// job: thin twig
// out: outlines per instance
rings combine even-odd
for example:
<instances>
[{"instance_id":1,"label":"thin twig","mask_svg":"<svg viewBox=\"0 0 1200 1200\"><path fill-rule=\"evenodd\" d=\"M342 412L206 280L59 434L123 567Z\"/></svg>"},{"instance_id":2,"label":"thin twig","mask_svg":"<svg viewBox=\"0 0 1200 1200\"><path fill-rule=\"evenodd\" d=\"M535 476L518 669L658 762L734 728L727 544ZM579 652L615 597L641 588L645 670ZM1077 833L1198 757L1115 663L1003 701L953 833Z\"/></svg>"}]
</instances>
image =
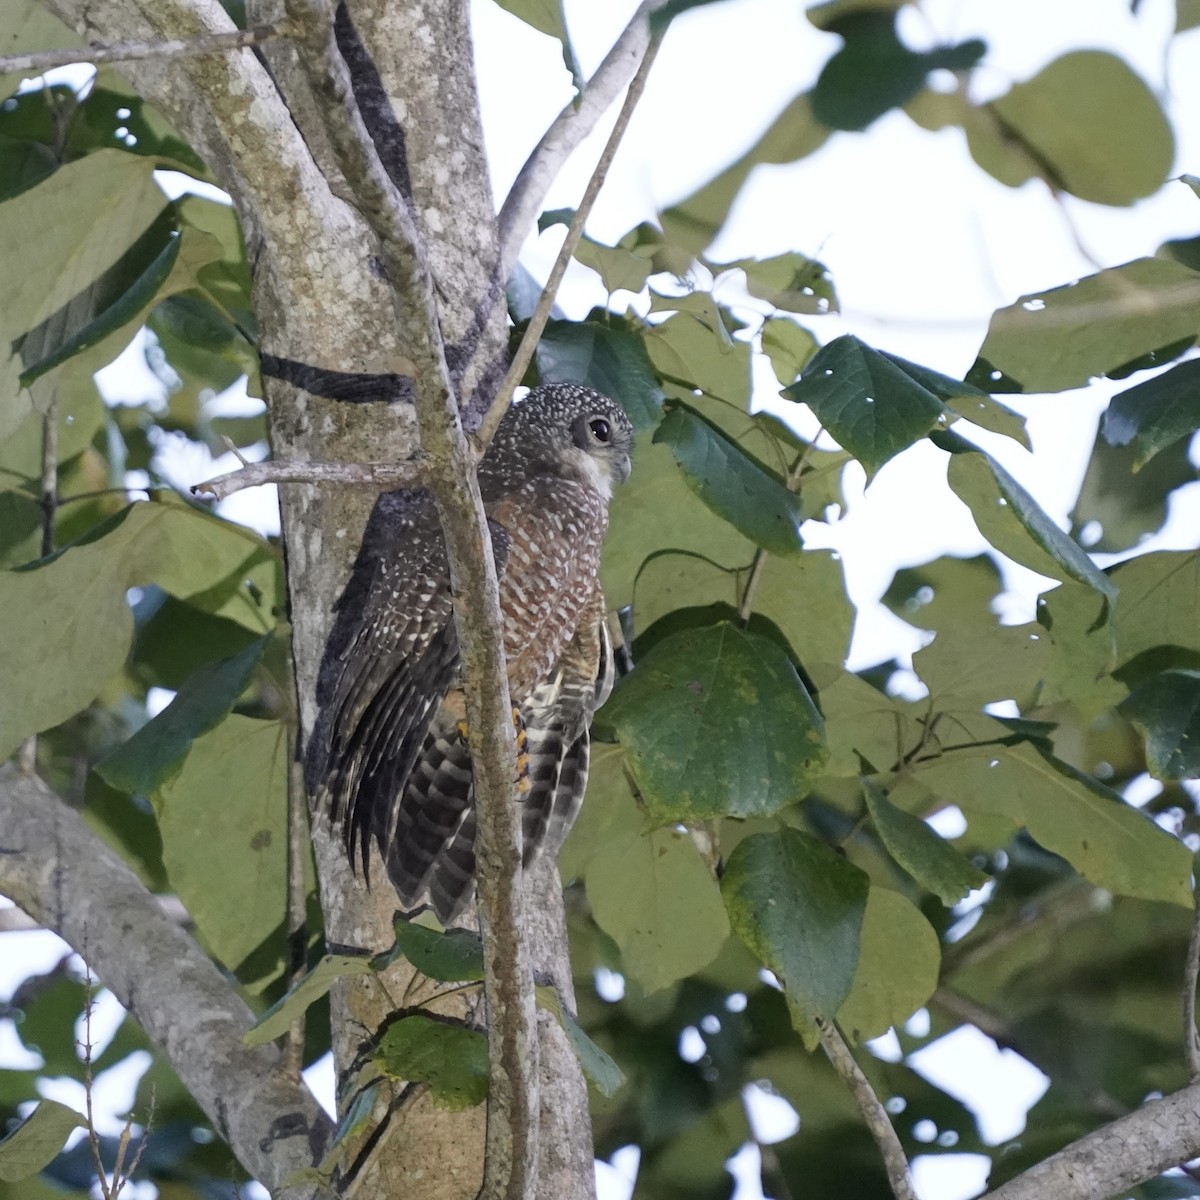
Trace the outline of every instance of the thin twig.
<instances>
[{"instance_id":1,"label":"thin twig","mask_svg":"<svg viewBox=\"0 0 1200 1200\"><path fill-rule=\"evenodd\" d=\"M150 41L130 41L101 45L97 44L0 56L0 74L17 73L37 75L52 69L77 63L102 63L191 56L242 49L287 34L282 22L241 30L231 30L209 33L190 39L170 39Z\"/></svg>"},{"instance_id":2,"label":"thin twig","mask_svg":"<svg viewBox=\"0 0 1200 1200\"><path fill-rule=\"evenodd\" d=\"M342 463L268 460L249 464L234 471L194 485L190 490L197 495L210 495L219 501L241 490L271 483L299 483L334 484L382 489L393 488L418 487L424 483L424 464L418 460L396 463Z\"/></svg>"},{"instance_id":3,"label":"thin twig","mask_svg":"<svg viewBox=\"0 0 1200 1200\"><path fill-rule=\"evenodd\" d=\"M1200 1033L1197 1029L1196 1019L1197 985L1200 974L1200 880L1198 880L1194 894L1194 910L1185 968L1183 1007L1184 1019L1184 1048L1189 1078L1193 1083L1200 1080Z\"/></svg>"},{"instance_id":4,"label":"thin twig","mask_svg":"<svg viewBox=\"0 0 1200 1200\"><path fill-rule=\"evenodd\" d=\"M662 39L661 31L652 36L637 72L630 84L626 97L613 129L588 183L538 302L509 368L477 432L478 443L486 449L509 405L513 392L525 374L549 317L560 285L572 255L579 244L587 218L603 184L644 87Z\"/></svg>"},{"instance_id":5,"label":"thin twig","mask_svg":"<svg viewBox=\"0 0 1200 1200\"><path fill-rule=\"evenodd\" d=\"M818 1021L818 1027L822 1046L831 1063L848 1088L865 1122L880 1151L892 1190L897 1200L918 1200L907 1159L886 1110L834 1024Z\"/></svg>"},{"instance_id":6,"label":"thin twig","mask_svg":"<svg viewBox=\"0 0 1200 1200\"><path fill-rule=\"evenodd\" d=\"M539 212L551 185L569 156L591 133L600 119L636 72L646 52L650 38L649 25L652 14L665 0L644 0L577 99L567 104L542 137L521 169L499 213L500 279L508 279L518 259L521 247Z\"/></svg>"},{"instance_id":7,"label":"thin twig","mask_svg":"<svg viewBox=\"0 0 1200 1200\"><path fill-rule=\"evenodd\" d=\"M305 870L310 842L307 795L303 766L297 751L296 725L293 721L288 781L287 898L287 929L286 944L288 989L297 985L306 970L307 928L306 902L307 898ZM301 1010L289 1028L283 1046L282 1067L299 1081L303 1068L303 1056L305 1040L305 1010Z\"/></svg>"}]
</instances>

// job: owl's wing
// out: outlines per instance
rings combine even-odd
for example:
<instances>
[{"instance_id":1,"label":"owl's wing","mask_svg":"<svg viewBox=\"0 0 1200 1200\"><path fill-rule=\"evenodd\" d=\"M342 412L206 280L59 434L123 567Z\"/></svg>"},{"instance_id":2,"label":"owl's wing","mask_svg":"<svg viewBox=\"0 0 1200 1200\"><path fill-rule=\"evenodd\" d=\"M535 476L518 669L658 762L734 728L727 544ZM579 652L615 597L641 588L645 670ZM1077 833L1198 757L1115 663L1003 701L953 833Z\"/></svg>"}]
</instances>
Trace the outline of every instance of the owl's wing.
<instances>
[{"instance_id":1,"label":"owl's wing","mask_svg":"<svg viewBox=\"0 0 1200 1200\"><path fill-rule=\"evenodd\" d=\"M373 510L351 578L337 606L337 614L320 669L317 693L319 712L305 760L309 791L317 803L327 803L334 825L340 824L350 859L359 854L366 875L372 833L385 849L397 822L399 800L424 744L435 712L458 677L459 663L448 568L437 511L427 490L388 493L380 498ZM501 563L509 545L503 528L492 525L493 550Z\"/></svg>"}]
</instances>

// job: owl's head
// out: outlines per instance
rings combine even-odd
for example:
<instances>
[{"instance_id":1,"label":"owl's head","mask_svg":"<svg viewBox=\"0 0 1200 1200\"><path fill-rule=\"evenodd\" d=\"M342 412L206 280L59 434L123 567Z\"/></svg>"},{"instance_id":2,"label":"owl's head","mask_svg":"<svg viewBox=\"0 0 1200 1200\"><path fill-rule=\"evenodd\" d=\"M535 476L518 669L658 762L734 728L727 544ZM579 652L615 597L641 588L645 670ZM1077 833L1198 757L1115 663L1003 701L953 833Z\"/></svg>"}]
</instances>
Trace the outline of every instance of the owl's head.
<instances>
[{"instance_id":1,"label":"owl's head","mask_svg":"<svg viewBox=\"0 0 1200 1200\"><path fill-rule=\"evenodd\" d=\"M630 475L634 430L621 405L595 390L577 384L551 384L534 388L523 400L512 405L501 422L484 461L483 469L510 463L528 471L550 471L591 485L607 500L615 483L624 482Z\"/></svg>"}]
</instances>

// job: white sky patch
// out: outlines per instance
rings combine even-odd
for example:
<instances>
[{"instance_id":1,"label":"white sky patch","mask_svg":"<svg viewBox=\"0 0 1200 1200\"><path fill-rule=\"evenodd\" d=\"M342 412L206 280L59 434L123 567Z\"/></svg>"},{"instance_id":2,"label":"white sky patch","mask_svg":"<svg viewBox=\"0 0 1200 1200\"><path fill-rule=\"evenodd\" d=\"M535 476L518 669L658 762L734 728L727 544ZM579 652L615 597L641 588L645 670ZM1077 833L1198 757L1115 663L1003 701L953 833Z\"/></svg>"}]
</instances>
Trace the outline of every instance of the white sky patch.
<instances>
[{"instance_id":1,"label":"white sky patch","mask_svg":"<svg viewBox=\"0 0 1200 1200\"><path fill-rule=\"evenodd\" d=\"M908 1064L927 1080L966 1105L976 1114L982 1138L987 1144L997 1145L1019 1134L1025 1127L1026 1112L1046 1091L1051 1080L1012 1049L1000 1049L994 1041L972 1026L962 1026L909 1056Z\"/></svg>"},{"instance_id":2,"label":"white sky patch","mask_svg":"<svg viewBox=\"0 0 1200 1200\"><path fill-rule=\"evenodd\" d=\"M783 1097L767 1090L758 1084L752 1083L743 1088L742 1097L746 1115L755 1138L760 1144L772 1144L792 1136L800 1127L800 1118L793 1106Z\"/></svg>"},{"instance_id":3,"label":"white sky patch","mask_svg":"<svg viewBox=\"0 0 1200 1200\"><path fill-rule=\"evenodd\" d=\"M921 1200L967 1200L984 1192L991 1163L987 1156L972 1154L916 1155L911 1164L914 1182Z\"/></svg>"},{"instance_id":4,"label":"white sky patch","mask_svg":"<svg viewBox=\"0 0 1200 1200\"><path fill-rule=\"evenodd\" d=\"M960 837L967 831L968 823L962 811L956 806L950 805L932 814L925 818L926 823L941 836L951 840Z\"/></svg>"},{"instance_id":5,"label":"white sky patch","mask_svg":"<svg viewBox=\"0 0 1200 1200\"><path fill-rule=\"evenodd\" d=\"M303 1071L303 1078L305 1083L323 1109L332 1117L336 1117L336 1076L332 1054L328 1052Z\"/></svg>"},{"instance_id":6,"label":"white sky patch","mask_svg":"<svg viewBox=\"0 0 1200 1200\"><path fill-rule=\"evenodd\" d=\"M640 1160L641 1148L633 1144L617 1149L608 1162L600 1159L595 1160L595 1170L598 1194L606 1200L630 1200L636 1181Z\"/></svg>"}]
</instances>

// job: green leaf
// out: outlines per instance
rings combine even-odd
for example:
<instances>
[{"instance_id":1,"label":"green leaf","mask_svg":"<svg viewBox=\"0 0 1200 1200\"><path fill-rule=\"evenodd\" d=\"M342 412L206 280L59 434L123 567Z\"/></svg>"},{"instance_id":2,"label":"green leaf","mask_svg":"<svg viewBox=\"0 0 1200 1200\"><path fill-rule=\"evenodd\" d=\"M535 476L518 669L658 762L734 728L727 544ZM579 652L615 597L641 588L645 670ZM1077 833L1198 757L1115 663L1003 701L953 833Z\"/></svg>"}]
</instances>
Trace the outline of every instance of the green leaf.
<instances>
[{"instance_id":1,"label":"green leaf","mask_svg":"<svg viewBox=\"0 0 1200 1200\"><path fill-rule=\"evenodd\" d=\"M645 344L654 368L663 379L712 396L744 412L748 409L751 394L750 365L752 354L749 343L732 339L722 321L719 329L714 329L709 313L683 310L662 323L651 326L645 333Z\"/></svg>"},{"instance_id":2,"label":"green leaf","mask_svg":"<svg viewBox=\"0 0 1200 1200\"><path fill-rule=\"evenodd\" d=\"M1200 653L1200 551L1155 551L1132 558L1114 568L1111 577L1120 590L1114 618L1117 640L1117 664L1124 664L1144 652L1163 645Z\"/></svg>"},{"instance_id":3,"label":"green leaf","mask_svg":"<svg viewBox=\"0 0 1200 1200\"><path fill-rule=\"evenodd\" d=\"M56 1101L43 1099L24 1122L12 1133L0 1142L0 1181L16 1182L28 1179L37 1174L52 1162L62 1150L67 1139L74 1129L86 1127L86 1122L78 1112Z\"/></svg>"},{"instance_id":4,"label":"green leaf","mask_svg":"<svg viewBox=\"0 0 1200 1200\"><path fill-rule=\"evenodd\" d=\"M655 434L653 440L670 446L689 486L707 507L760 547L778 555L798 552L803 544L798 530L802 519L800 500L779 481L742 452L738 446L689 409L681 405L671 407Z\"/></svg>"},{"instance_id":5,"label":"green leaf","mask_svg":"<svg viewBox=\"0 0 1200 1200\"><path fill-rule=\"evenodd\" d=\"M730 931L714 877L687 834L671 828L644 835L624 828L598 848L587 861L586 894L596 924L615 941L621 952L621 970L648 992L656 992L704 968L717 956Z\"/></svg>"},{"instance_id":6,"label":"green leaf","mask_svg":"<svg viewBox=\"0 0 1200 1200\"><path fill-rule=\"evenodd\" d=\"M468 930L456 929L440 932L427 928L401 915L395 922L396 948L417 970L428 978L441 982L464 982L481 980L484 976L483 948L479 935Z\"/></svg>"},{"instance_id":7,"label":"green leaf","mask_svg":"<svg viewBox=\"0 0 1200 1200\"><path fill-rule=\"evenodd\" d=\"M774 373L782 387L793 383L818 349L819 345L814 336L806 329L787 318L773 316L764 323L761 335L762 350L770 359Z\"/></svg>"},{"instance_id":8,"label":"green leaf","mask_svg":"<svg viewBox=\"0 0 1200 1200\"><path fill-rule=\"evenodd\" d=\"M585 1075L605 1098L613 1097L625 1081L625 1076L613 1058L591 1039L561 1002L557 989L551 986L536 986L535 991L538 1004L554 1015L562 1028L576 1056Z\"/></svg>"},{"instance_id":9,"label":"green leaf","mask_svg":"<svg viewBox=\"0 0 1200 1200\"><path fill-rule=\"evenodd\" d=\"M1192 857L1188 849L1110 789L1025 742L1014 746L994 745L952 752L916 768L915 779L971 816L973 809L1000 815L1029 832L1044 848L1066 859L1087 880L1116 894L1189 906ZM1008 733L999 722L993 722L1000 737Z\"/></svg>"},{"instance_id":10,"label":"green leaf","mask_svg":"<svg viewBox=\"0 0 1200 1200\"><path fill-rule=\"evenodd\" d=\"M818 840L788 826L774 833L753 835L742 840L730 855L721 883L721 891L734 933L774 972L784 990L794 1024L810 1047L816 1043L815 1021L832 1020L850 992L859 958L860 940L870 884L865 873Z\"/></svg>"},{"instance_id":11,"label":"green leaf","mask_svg":"<svg viewBox=\"0 0 1200 1200\"><path fill-rule=\"evenodd\" d=\"M407 1082L429 1083L434 1105L456 1112L482 1103L488 1095L488 1056L487 1039L483 1032L420 1013L401 1015L381 1034L374 1058L377 1065L389 1077Z\"/></svg>"},{"instance_id":12,"label":"green leaf","mask_svg":"<svg viewBox=\"0 0 1200 1200\"><path fill-rule=\"evenodd\" d=\"M940 46L925 52L912 51L901 42L896 32L896 4L855 5L849 12L846 5L826 6L819 25L842 38L845 44L826 63L811 94L815 116L832 129L859 131L864 129L890 109L904 104L922 87L929 72L938 69L961 71L972 68L987 50L984 43L976 38L957 46Z\"/></svg>"},{"instance_id":13,"label":"green leaf","mask_svg":"<svg viewBox=\"0 0 1200 1200\"><path fill-rule=\"evenodd\" d=\"M934 894L948 907L958 903L970 891L987 883L988 876L973 866L946 840L937 834L926 822L894 805L882 788L871 780L864 778L862 782L863 793L876 831L891 856L921 886Z\"/></svg>"},{"instance_id":14,"label":"green leaf","mask_svg":"<svg viewBox=\"0 0 1200 1200\"><path fill-rule=\"evenodd\" d=\"M163 784L155 802L163 841L163 861L172 884L211 950L230 968L237 965L278 927L286 892L286 795L289 758L287 728L282 722L252 719L234 714L195 741L178 775ZM213 886L220 879L237 880L237 888Z\"/></svg>"},{"instance_id":15,"label":"green leaf","mask_svg":"<svg viewBox=\"0 0 1200 1200\"><path fill-rule=\"evenodd\" d=\"M651 556L664 550L679 550L718 558L724 561L749 563L755 548L735 528L714 514L689 487L672 451L641 434L634 448L636 466L628 483L617 489L610 508L610 529L603 548L601 577L608 604L619 609L633 603L638 573ZM654 513L654 520L646 520L647 513Z\"/></svg>"},{"instance_id":16,"label":"green leaf","mask_svg":"<svg viewBox=\"0 0 1200 1200\"><path fill-rule=\"evenodd\" d=\"M641 339L629 331L593 321L576 322L550 321L539 342L536 354L539 378L543 382L570 382L584 384L620 401L638 431L652 428L661 415L662 394Z\"/></svg>"},{"instance_id":17,"label":"green leaf","mask_svg":"<svg viewBox=\"0 0 1200 1200\"><path fill-rule=\"evenodd\" d=\"M1172 344L1180 354L1195 337L1200 324L1200 273L1164 258L1143 258L1081 279L1077 283L1021 297L1015 304L996 311L968 380L993 390L1037 392L1057 392L1085 386L1092 378L1114 374L1132 360Z\"/></svg>"},{"instance_id":18,"label":"green leaf","mask_svg":"<svg viewBox=\"0 0 1200 1200\"><path fill-rule=\"evenodd\" d=\"M35 0L6 0L3 25L0 29L0 53L7 55L81 45L81 39L70 27ZM28 76L27 72L0 73L0 100L10 96Z\"/></svg>"},{"instance_id":19,"label":"green leaf","mask_svg":"<svg viewBox=\"0 0 1200 1200\"><path fill-rule=\"evenodd\" d=\"M815 315L838 311L839 306L832 280L824 264L800 253L792 252L764 259L744 258L721 264L708 264L715 273L736 269L744 270L747 289L751 295L767 302L776 309L793 313Z\"/></svg>"},{"instance_id":20,"label":"green leaf","mask_svg":"<svg viewBox=\"0 0 1200 1200\"><path fill-rule=\"evenodd\" d=\"M992 559L984 553L969 559L946 556L918 566L898 569L881 601L897 616L920 628L939 630L968 618L975 619L975 613L991 611L992 602L1002 589L1001 575Z\"/></svg>"},{"instance_id":21,"label":"green leaf","mask_svg":"<svg viewBox=\"0 0 1200 1200\"><path fill-rule=\"evenodd\" d=\"M685 630L659 641L631 673L620 682L604 711L606 721L615 728L652 821L657 825L727 816L768 816L806 796L826 759L823 721L784 651L768 638L750 634L725 621L715 625Z\"/></svg>"},{"instance_id":22,"label":"green leaf","mask_svg":"<svg viewBox=\"0 0 1200 1200\"><path fill-rule=\"evenodd\" d=\"M1138 470L1159 452L1200 427L1200 360L1193 359L1177 365L1165 373L1114 396L1103 418L1102 435L1111 446L1124 446L1132 443L1135 450L1134 471Z\"/></svg>"},{"instance_id":23,"label":"green leaf","mask_svg":"<svg viewBox=\"0 0 1200 1200\"><path fill-rule=\"evenodd\" d=\"M1200 672L1187 670L1168 670L1156 674L1139 687L1121 704L1120 709L1145 738L1147 763L1152 776L1162 780L1190 779L1200 776Z\"/></svg>"},{"instance_id":24,"label":"green leaf","mask_svg":"<svg viewBox=\"0 0 1200 1200\"><path fill-rule=\"evenodd\" d=\"M360 956L325 954L313 968L278 1001L266 1011L243 1037L244 1044L250 1047L266 1044L287 1033L292 1023L312 1005L328 993L337 978L368 973L373 969L370 959Z\"/></svg>"},{"instance_id":25,"label":"green leaf","mask_svg":"<svg viewBox=\"0 0 1200 1200\"><path fill-rule=\"evenodd\" d=\"M209 731L228 714L247 685L263 655L271 635L264 635L234 656L205 666L191 676L168 705L124 743L96 764L95 769L113 787L138 795L149 796L176 770L197 737Z\"/></svg>"},{"instance_id":26,"label":"green leaf","mask_svg":"<svg viewBox=\"0 0 1200 1200\"><path fill-rule=\"evenodd\" d=\"M986 613L971 619L973 614L963 613L961 620L937 633L934 641L913 656L913 667L940 704L952 695L980 706L1005 699L1013 699L1023 711L1031 707L1038 698L1053 647L1043 628L1034 622L1019 626L1003 625Z\"/></svg>"},{"instance_id":27,"label":"green leaf","mask_svg":"<svg viewBox=\"0 0 1200 1200\"><path fill-rule=\"evenodd\" d=\"M1094 553L1123 551L1135 547L1162 527L1167 517L1169 497L1175 489L1196 479L1197 473L1190 461L1188 439L1181 439L1157 454L1135 472L1136 452L1135 445L1113 446L1105 439L1102 422L1097 432L1080 491L1071 514L1072 536L1079 540L1086 534L1088 548Z\"/></svg>"},{"instance_id":28,"label":"green leaf","mask_svg":"<svg viewBox=\"0 0 1200 1200\"><path fill-rule=\"evenodd\" d=\"M995 400L990 394L976 387L890 353L882 352L884 356L916 382L941 400L951 413L980 427L1013 439L1027 449L1032 449L1026 430L1026 418Z\"/></svg>"},{"instance_id":29,"label":"green leaf","mask_svg":"<svg viewBox=\"0 0 1200 1200\"><path fill-rule=\"evenodd\" d=\"M932 430L943 417L944 407L938 397L883 355L847 333L822 348L805 369L800 380L781 392L787 399L807 405L829 433L865 467L869 481L883 464Z\"/></svg>"},{"instance_id":30,"label":"green leaf","mask_svg":"<svg viewBox=\"0 0 1200 1200\"><path fill-rule=\"evenodd\" d=\"M113 149L100 151L62 167L41 184L0 205L0 259L5 262L7 283L3 326L15 336L35 327L61 308L119 260L159 215L168 202L153 178L154 162Z\"/></svg>"},{"instance_id":31,"label":"green leaf","mask_svg":"<svg viewBox=\"0 0 1200 1200\"><path fill-rule=\"evenodd\" d=\"M1015 85L1009 92L990 103L1011 138L1023 142L1052 184L1080 198L1102 204L1125 206L1152 194L1164 183L1174 161L1174 140L1170 124L1152 91L1120 57L1099 50L1083 50L1064 54L1043 68L1033 79Z\"/></svg>"},{"instance_id":32,"label":"green leaf","mask_svg":"<svg viewBox=\"0 0 1200 1200\"><path fill-rule=\"evenodd\" d=\"M1022 486L996 461L972 443L949 430L931 435L934 443L951 454L948 472L949 486L969 508L981 533L990 544L1024 566L1055 578L1069 577L1087 584L1111 600L1116 597L1116 587L1074 540L1056 525Z\"/></svg>"},{"instance_id":33,"label":"green leaf","mask_svg":"<svg viewBox=\"0 0 1200 1200\"><path fill-rule=\"evenodd\" d=\"M0 573L0 608L10 615L0 626L0 659L26 686L0 691L0 754L8 754L26 736L61 723L90 703L128 658L133 622L126 595L129 588L154 583L177 596L261 632L273 628L277 557L257 535L177 503L135 503L100 524L75 545L26 569Z\"/></svg>"},{"instance_id":34,"label":"green leaf","mask_svg":"<svg viewBox=\"0 0 1200 1200\"><path fill-rule=\"evenodd\" d=\"M919 910L902 895L888 889L872 886L869 891L860 940L860 954L851 991L836 1013L839 1026L860 1043L903 1023L928 1001L937 987L941 958L939 937Z\"/></svg>"}]
</instances>

